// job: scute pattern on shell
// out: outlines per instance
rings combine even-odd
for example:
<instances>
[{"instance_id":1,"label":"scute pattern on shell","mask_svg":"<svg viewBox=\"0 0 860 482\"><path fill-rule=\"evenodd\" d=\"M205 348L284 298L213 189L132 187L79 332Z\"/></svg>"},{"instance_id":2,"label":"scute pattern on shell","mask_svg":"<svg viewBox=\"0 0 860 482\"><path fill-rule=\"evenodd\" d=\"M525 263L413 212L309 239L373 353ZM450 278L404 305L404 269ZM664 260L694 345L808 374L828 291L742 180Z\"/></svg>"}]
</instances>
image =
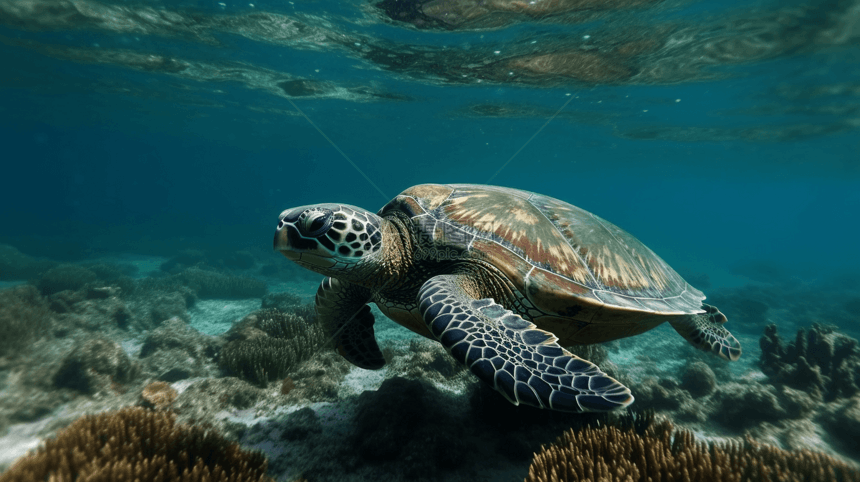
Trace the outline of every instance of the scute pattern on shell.
<instances>
[{"instance_id":1,"label":"scute pattern on shell","mask_svg":"<svg viewBox=\"0 0 860 482\"><path fill-rule=\"evenodd\" d=\"M515 189L478 185L454 184L416 186L405 191L398 198L413 198L422 208L414 220L419 229L440 245L456 245L459 249L486 246L487 242L496 243L525 261L530 272L518 274L528 286L530 276L544 273L543 279L553 279L553 275L563 277L568 287L575 285L580 289L565 290L588 304L641 312L668 314L695 313L701 312L702 293L688 284L679 274L636 238L611 223L577 207L550 197ZM499 268L509 274L512 269L522 269L509 266L509 261L492 258L492 262L505 264ZM545 289L544 283L531 283L531 291Z\"/></svg>"}]
</instances>

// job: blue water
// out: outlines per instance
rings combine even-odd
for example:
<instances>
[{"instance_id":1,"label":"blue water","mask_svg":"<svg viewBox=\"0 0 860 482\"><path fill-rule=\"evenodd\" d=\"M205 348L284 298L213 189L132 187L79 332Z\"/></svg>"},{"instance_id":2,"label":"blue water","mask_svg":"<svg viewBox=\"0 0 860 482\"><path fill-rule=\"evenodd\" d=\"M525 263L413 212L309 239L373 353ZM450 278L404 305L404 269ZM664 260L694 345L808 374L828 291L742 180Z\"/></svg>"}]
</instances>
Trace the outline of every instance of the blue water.
<instances>
[{"instance_id":1,"label":"blue water","mask_svg":"<svg viewBox=\"0 0 860 482\"><path fill-rule=\"evenodd\" d=\"M586 209L634 234L686 278L708 280L706 292L758 283L834 286L858 297L860 217L860 31L859 2L658 2L636 7L534 15L502 13L445 28L390 19L375 3L352 0L216 2L0 0L0 241L32 256L75 262L107 256L172 256L183 250L269 250L278 215L284 208L322 202L343 202L375 211L408 186L424 183L488 183L542 193ZM589 54L619 67L621 74L596 73L577 64L537 74L505 63L557 52ZM857 329L840 318L844 331Z\"/></svg>"},{"instance_id":2,"label":"blue water","mask_svg":"<svg viewBox=\"0 0 860 482\"><path fill-rule=\"evenodd\" d=\"M31 254L75 258L90 250L126 250L162 252L180 246L265 246L278 212L285 207L323 201L346 202L373 210L410 185L428 182L486 182L572 95L576 97L493 179L493 183L549 194L592 211L634 233L671 263L705 263L715 268L736 262L764 259L810 276L858 267L854 246L857 224L850 221L859 206L858 169L856 33L836 11L818 18L823 5L808 5L809 13L767 4L756 9L697 12L693 5L662 5L638 21L621 12L578 25L519 21L510 28L429 33L382 21L367 4L340 2L227 4L95 4L95 8L113 8L130 23L90 25L67 20L39 23L40 13L10 19L14 5L40 2L6 2L2 54L2 136L5 164L0 237ZM686 47L667 44L637 61L640 69L663 56L690 62L710 43L757 42L766 56L736 46L686 78L660 82L641 76L607 85L557 77L550 82L453 84L451 79L436 79L420 68L411 76L379 65L330 42L268 41L251 20L244 38L215 25L259 11L294 17L327 32L397 49L453 50L457 55L476 50L474 63L500 56L488 49L514 49L532 36L556 39L565 31L586 32L609 36L625 30L669 28L696 37ZM385 194L375 191L289 103L290 97L271 84L288 77L324 82L332 93L292 97L297 105ZM159 28L132 15L136 8L198 16L196 26ZM157 56L197 65L177 74L143 66L136 57ZM467 115L471 105L511 106L522 111L511 118ZM730 32L741 19L760 24L754 32ZM354 93L362 88L397 95L396 101ZM784 29L772 17L793 15L796 29Z\"/></svg>"}]
</instances>

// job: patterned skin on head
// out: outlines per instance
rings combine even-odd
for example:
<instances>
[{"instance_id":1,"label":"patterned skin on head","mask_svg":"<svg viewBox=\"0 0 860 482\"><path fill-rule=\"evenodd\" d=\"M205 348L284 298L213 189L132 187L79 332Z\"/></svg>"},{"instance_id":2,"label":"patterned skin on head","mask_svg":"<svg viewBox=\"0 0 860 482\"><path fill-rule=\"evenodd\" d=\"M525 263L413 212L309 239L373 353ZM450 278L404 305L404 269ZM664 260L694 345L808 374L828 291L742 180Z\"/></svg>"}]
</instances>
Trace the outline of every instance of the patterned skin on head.
<instances>
[{"instance_id":1,"label":"patterned skin on head","mask_svg":"<svg viewBox=\"0 0 860 482\"><path fill-rule=\"evenodd\" d=\"M367 256L375 254L382 249L382 219L374 214L356 207L342 204L320 204L289 209L280 214L274 242L274 249L278 250L286 257L301 264L311 264L315 266L335 266L339 264L355 264Z\"/></svg>"}]
</instances>

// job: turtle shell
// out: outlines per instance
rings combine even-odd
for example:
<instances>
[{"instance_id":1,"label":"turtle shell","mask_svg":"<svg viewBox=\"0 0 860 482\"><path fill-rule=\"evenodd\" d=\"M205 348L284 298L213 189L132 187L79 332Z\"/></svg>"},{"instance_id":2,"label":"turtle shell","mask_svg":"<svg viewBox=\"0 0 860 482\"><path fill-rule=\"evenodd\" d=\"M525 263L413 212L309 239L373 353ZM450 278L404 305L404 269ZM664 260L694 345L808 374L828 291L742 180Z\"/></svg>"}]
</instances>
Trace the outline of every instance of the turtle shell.
<instances>
[{"instance_id":1,"label":"turtle shell","mask_svg":"<svg viewBox=\"0 0 860 482\"><path fill-rule=\"evenodd\" d=\"M547 196L519 190L491 186L458 184L447 185L427 184L407 189L380 211L381 216L393 209L400 210L411 218L417 229L422 246L431 246L439 253L449 253L487 261L500 270L528 300L526 315L540 325L540 318L545 317L547 322L578 321L582 329L591 324L627 324L630 332L614 334L611 338L630 335L654 327L637 325L664 322L667 315L702 313L703 293L691 286L665 262L633 236L603 219L575 206ZM592 341L588 336L577 342Z\"/></svg>"}]
</instances>

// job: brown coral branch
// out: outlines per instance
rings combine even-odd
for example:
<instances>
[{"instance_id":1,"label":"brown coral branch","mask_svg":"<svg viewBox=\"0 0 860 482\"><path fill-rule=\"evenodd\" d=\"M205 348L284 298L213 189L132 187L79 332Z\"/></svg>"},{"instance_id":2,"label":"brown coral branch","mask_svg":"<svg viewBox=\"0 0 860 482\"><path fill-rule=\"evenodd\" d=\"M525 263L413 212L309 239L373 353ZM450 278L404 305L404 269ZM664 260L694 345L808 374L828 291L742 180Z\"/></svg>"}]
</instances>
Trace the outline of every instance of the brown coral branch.
<instances>
[{"instance_id":1,"label":"brown coral branch","mask_svg":"<svg viewBox=\"0 0 860 482\"><path fill-rule=\"evenodd\" d=\"M694 481L727 482L758 481L765 482L860 482L860 471L827 455L806 450L789 451L757 442L748 436L742 441L716 443L697 440L692 431L677 429L668 421L655 421L653 417L645 417L641 422L614 424L566 430L552 445L544 446L534 457L525 482L537 482Z\"/></svg>"},{"instance_id":2,"label":"brown coral branch","mask_svg":"<svg viewBox=\"0 0 860 482\"><path fill-rule=\"evenodd\" d=\"M152 412L139 407L81 417L33 453L18 460L0 479L4 482L23 482L39 480L108 482L159 481L273 481L266 475L267 461L261 453L244 450L215 433L196 427L176 423L174 414L166 412Z\"/></svg>"}]
</instances>

